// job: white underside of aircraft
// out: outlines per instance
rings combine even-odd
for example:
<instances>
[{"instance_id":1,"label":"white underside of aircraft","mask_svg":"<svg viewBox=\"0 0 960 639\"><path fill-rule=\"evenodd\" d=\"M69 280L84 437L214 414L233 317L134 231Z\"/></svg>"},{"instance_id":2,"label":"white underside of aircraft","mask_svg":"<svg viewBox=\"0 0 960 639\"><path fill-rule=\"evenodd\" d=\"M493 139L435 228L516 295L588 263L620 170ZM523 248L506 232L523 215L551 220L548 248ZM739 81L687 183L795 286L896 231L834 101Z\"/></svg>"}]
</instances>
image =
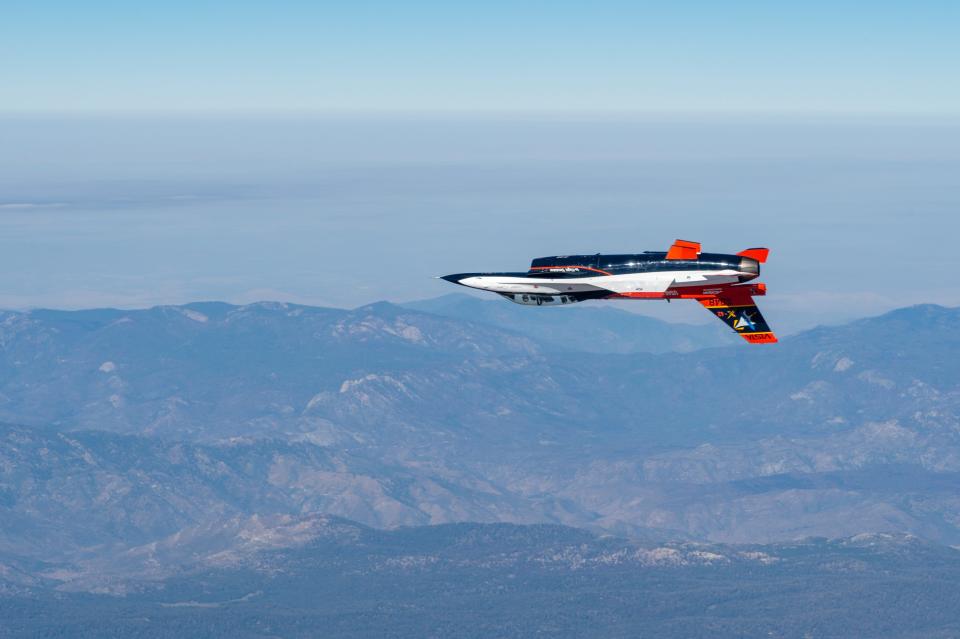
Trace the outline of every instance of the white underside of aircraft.
<instances>
[{"instance_id":1,"label":"white underside of aircraft","mask_svg":"<svg viewBox=\"0 0 960 639\"><path fill-rule=\"evenodd\" d=\"M616 294L635 293L662 293L671 288L690 286L698 287L731 284L740 281L740 276L749 276L749 273L728 269L722 270L686 271L643 273L633 273L618 275L604 275L571 279L564 278L501 276L495 274L463 278L459 283L469 287L499 293L555 294L579 293L601 291L609 291Z\"/></svg>"}]
</instances>

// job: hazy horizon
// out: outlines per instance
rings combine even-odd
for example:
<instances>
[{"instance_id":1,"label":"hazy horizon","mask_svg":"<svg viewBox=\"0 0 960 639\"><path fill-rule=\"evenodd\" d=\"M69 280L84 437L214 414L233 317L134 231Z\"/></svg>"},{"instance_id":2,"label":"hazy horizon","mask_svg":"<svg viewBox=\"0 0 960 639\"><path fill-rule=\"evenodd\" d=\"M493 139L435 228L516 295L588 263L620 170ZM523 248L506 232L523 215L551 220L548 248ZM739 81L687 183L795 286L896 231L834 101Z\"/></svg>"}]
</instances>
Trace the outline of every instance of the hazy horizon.
<instances>
[{"instance_id":1,"label":"hazy horizon","mask_svg":"<svg viewBox=\"0 0 960 639\"><path fill-rule=\"evenodd\" d=\"M952 251L938 243L960 231L955 175L960 174L960 126L951 121L895 118L727 117L564 118L550 117L155 117L0 117L0 211L3 227L0 263L8 278L0 291L0 308L138 307L214 299L242 303L264 299L351 308L382 299L401 302L464 291L432 277L452 272L525 269L532 257L553 254L663 250L677 237L701 241L707 251L732 252L756 245L772 248L762 278L770 287L764 306L772 324L786 331L868 315L921 302L960 304L960 288L951 278ZM700 323L709 319L696 305L636 303L621 307L675 321Z\"/></svg>"}]
</instances>

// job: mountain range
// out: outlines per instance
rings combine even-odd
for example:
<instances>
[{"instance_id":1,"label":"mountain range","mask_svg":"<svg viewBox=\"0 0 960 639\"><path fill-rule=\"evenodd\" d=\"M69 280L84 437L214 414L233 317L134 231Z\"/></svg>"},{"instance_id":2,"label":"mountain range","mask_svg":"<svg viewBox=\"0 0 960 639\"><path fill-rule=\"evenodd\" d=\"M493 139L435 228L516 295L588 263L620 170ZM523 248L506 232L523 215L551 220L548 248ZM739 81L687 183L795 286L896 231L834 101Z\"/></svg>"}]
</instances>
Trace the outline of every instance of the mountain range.
<instances>
[{"instance_id":1,"label":"mountain range","mask_svg":"<svg viewBox=\"0 0 960 639\"><path fill-rule=\"evenodd\" d=\"M454 293L435 298L402 304L406 308L469 322L481 323L524 335L535 340L548 350L559 351L576 351L605 354L688 352L705 348L735 344L738 339L725 325L713 321L708 326L669 322L612 307L609 302L590 302L571 307L562 307L562 311L555 313L542 312L555 310L549 307L531 313L531 308L497 299L482 298Z\"/></svg>"},{"instance_id":2,"label":"mountain range","mask_svg":"<svg viewBox=\"0 0 960 639\"><path fill-rule=\"evenodd\" d=\"M462 522L557 526L594 544L610 535L633 544L766 545L781 549L807 538L854 539L881 533L951 552L960 539L960 309L918 305L838 327L823 327L785 338L778 346L720 345L714 326L667 328L613 309L526 309L503 302L450 297L407 306L379 303L347 311L268 302L239 306L211 302L133 310L1 312L0 321L0 582L12 598L39 592L131 594L210 569L210 557L237 557L241 567L263 552L301 552L333 521L367 531L408 526L429 537L434 526ZM641 332L665 330L654 340L628 333L619 351L606 336L591 346L588 336ZM535 319L512 321L514 311Z\"/></svg>"}]
</instances>

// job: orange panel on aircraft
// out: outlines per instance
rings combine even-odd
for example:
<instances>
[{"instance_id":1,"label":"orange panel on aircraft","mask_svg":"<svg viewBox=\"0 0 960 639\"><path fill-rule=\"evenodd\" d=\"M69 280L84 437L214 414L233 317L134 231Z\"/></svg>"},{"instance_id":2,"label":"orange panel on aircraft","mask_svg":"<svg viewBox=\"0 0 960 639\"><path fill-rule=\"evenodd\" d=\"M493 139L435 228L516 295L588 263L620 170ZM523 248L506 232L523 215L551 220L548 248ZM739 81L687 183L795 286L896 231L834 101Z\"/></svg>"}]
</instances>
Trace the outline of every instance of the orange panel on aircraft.
<instances>
[{"instance_id":1,"label":"orange panel on aircraft","mask_svg":"<svg viewBox=\"0 0 960 639\"><path fill-rule=\"evenodd\" d=\"M740 252L736 255L743 257L751 258L763 264L767 260L769 253L769 249L765 248L751 248Z\"/></svg>"},{"instance_id":2,"label":"orange panel on aircraft","mask_svg":"<svg viewBox=\"0 0 960 639\"><path fill-rule=\"evenodd\" d=\"M701 244L697 242L686 241L677 239L671 247L666 256L666 260L696 260L701 252Z\"/></svg>"}]
</instances>

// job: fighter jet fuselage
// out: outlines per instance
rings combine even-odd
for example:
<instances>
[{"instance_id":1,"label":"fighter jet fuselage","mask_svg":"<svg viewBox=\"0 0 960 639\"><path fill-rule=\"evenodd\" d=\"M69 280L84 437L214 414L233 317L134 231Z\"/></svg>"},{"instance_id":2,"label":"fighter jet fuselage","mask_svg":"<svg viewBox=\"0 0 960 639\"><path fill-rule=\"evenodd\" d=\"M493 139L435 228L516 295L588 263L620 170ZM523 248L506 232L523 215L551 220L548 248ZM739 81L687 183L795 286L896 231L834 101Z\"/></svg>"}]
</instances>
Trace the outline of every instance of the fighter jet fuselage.
<instances>
[{"instance_id":1,"label":"fighter jet fuselage","mask_svg":"<svg viewBox=\"0 0 960 639\"><path fill-rule=\"evenodd\" d=\"M767 288L762 284L744 284L759 277L760 265L767 259L768 249L748 249L737 254L701 253L699 243L677 240L669 251L626 254L561 255L534 259L527 272L462 273L444 276L445 280L468 287L494 292L515 303L540 306L557 306L593 299L695 299L751 343L777 342L751 297L765 294Z\"/></svg>"}]
</instances>

